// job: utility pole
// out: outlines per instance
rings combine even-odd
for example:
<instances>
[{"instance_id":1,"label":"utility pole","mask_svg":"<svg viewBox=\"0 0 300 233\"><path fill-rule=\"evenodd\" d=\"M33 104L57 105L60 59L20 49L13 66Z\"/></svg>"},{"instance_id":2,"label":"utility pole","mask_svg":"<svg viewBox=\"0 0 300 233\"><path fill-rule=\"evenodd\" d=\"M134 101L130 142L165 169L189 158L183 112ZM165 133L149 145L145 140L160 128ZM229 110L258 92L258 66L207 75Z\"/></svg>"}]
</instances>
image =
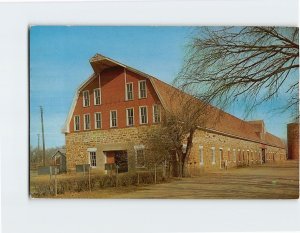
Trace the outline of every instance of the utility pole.
<instances>
[{"instance_id":1,"label":"utility pole","mask_svg":"<svg viewBox=\"0 0 300 233\"><path fill-rule=\"evenodd\" d=\"M38 152L40 149L40 134L37 134L38 138Z\"/></svg>"},{"instance_id":2,"label":"utility pole","mask_svg":"<svg viewBox=\"0 0 300 233\"><path fill-rule=\"evenodd\" d=\"M43 166L45 166L45 146L44 131L43 116L43 110L42 106L40 106L41 118L42 134L42 138L43 154Z\"/></svg>"}]
</instances>

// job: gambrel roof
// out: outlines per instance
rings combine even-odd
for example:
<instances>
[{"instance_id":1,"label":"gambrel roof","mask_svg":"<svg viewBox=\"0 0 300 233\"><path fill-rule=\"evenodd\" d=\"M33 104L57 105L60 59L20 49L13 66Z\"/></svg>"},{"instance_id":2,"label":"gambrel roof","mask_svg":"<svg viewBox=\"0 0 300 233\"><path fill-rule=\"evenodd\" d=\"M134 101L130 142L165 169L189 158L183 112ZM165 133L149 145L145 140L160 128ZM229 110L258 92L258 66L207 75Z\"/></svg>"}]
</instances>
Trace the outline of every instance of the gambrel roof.
<instances>
[{"instance_id":1,"label":"gambrel roof","mask_svg":"<svg viewBox=\"0 0 300 233\"><path fill-rule=\"evenodd\" d=\"M179 100L181 98L191 98L195 99L195 104L202 102L200 100L156 78L150 75L131 67L99 54L97 54L90 59L90 63L94 71L94 72L77 90L67 119L62 133L69 133L69 125L79 93L83 88L97 77L97 74L108 68L117 67L124 67L124 69L129 70L142 76L149 79L163 107L166 111L170 111L175 108L179 108L182 106ZM285 145L281 139L267 132L264 139L261 139L257 132L257 125L240 119L215 107L210 105L209 108L210 116L209 120L205 123L205 127L200 127L201 129L232 137L269 145L281 148L285 148Z\"/></svg>"}]
</instances>

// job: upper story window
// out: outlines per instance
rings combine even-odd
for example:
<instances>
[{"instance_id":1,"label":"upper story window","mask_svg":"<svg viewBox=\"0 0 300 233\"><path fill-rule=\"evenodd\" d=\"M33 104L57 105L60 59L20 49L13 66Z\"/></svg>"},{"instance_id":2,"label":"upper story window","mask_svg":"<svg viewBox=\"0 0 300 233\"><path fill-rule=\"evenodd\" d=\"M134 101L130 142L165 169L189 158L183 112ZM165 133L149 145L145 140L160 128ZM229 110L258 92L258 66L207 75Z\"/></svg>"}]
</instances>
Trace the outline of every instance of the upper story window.
<instances>
[{"instance_id":1,"label":"upper story window","mask_svg":"<svg viewBox=\"0 0 300 233\"><path fill-rule=\"evenodd\" d=\"M100 88L96 88L98 89L94 89L94 105L100 105L101 103L101 93Z\"/></svg>"},{"instance_id":2,"label":"upper story window","mask_svg":"<svg viewBox=\"0 0 300 233\"><path fill-rule=\"evenodd\" d=\"M159 123L161 121L161 117L160 106L158 105L153 105L153 122L155 123Z\"/></svg>"},{"instance_id":3,"label":"upper story window","mask_svg":"<svg viewBox=\"0 0 300 233\"><path fill-rule=\"evenodd\" d=\"M80 116L74 116L74 131L79 131L80 129Z\"/></svg>"},{"instance_id":4,"label":"upper story window","mask_svg":"<svg viewBox=\"0 0 300 233\"><path fill-rule=\"evenodd\" d=\"M112 110L111 112L110 110L110 127L117 127L117 111L116 110Z\"/></svg>"},{"instance_id":5,"label":"upper story window","mask_svg":"<svg viewBox=\"0 0 300 233\"><path fill-rule=\"evenodd\" d=\"M126 121L127 126L133 126L134 124L134 110L133 108L129 108L127 109L126 109L127 123Z\"/></svg>"},{"instance_id":6,"label":"upper story window","mask_svg":"<svg viewBox=\"0 0 300 233\"><path fill-rule=\"evenodd\" d=\"M89 130L90 128L90 114L84 114L84 130Z\"/></svg>"},{"instance_id":7,"label":"upper story window","mask_svg":"<svg viewBox=\"0 0 300 233\"><path fill-rule=\"evenodd\" d=\"M102 117L100 112L96 112L98 113L95 113L95 129L101 129L102 123Z\"/></svg>"},{"instance_id":8,"label":"upper story window","mask_svg":"<svg viewBox=\"0 0 300 233\"><path fill-rule=\"evenodd\" d=\"M91 106L90 105L90 100L89 91L87 90L85 91L83 91L83 107Z\"/></svg>"},{"instance_id":9,"label":"upper story window","mask_svg":"<svg viewBox=\"0 0 300 233\"><path fill-rule=\"evenodd\" d=\"M133 83L132 82L130 83L126 83L126 100L133 100Z\"/></svg>"},{"instance_id":10,"label":"upper story window","mask_svg":"<svg viewBox=\"0 0 300 233\"><path fill-rule=\"evenodd\" d=\"M147 111L147 107L145 106L141 107L139 107L140 123L141 124L147 124L148 122Z\"/></svg>"},{"instance_id":11,"label":"upper story window","mask_svg":"<svg viewBox=\"0 0 300 233\"><path fill-rule=\"evenodd\" d=\"M146 86L146 80L141 80L143 81L139 81L139 98L145 98L147 97Z\"/></svg>"}]
</instances>

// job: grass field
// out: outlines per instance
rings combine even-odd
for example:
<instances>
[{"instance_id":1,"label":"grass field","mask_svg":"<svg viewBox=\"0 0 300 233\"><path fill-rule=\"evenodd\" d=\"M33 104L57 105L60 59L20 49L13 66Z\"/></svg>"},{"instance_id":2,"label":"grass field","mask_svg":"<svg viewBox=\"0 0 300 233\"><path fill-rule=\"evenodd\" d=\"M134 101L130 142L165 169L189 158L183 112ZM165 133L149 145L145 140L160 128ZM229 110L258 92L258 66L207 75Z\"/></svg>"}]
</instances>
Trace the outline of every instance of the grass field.
<instances>
[{"instance_id":1,"label":"grass field","mask_svg":"<svg viewBox=\"0 0 300 233\"><path fill-rule=\"evenodd\" d=\"M65 193L57 196L57 198L113 198L138 199L142 198L151 199L155 198L159 199L218 199L293 199L299 197L299 166L298 161L286 161L281 163L266 164L254 167L242 168L203 174L202 176L196 177L170 180L171 182L153 185L134 186L113 188L109 188L101 190L89 192L87 191L83 192ZM36 179L43 179L39 177Z\"/></svg>"}]
</instances>

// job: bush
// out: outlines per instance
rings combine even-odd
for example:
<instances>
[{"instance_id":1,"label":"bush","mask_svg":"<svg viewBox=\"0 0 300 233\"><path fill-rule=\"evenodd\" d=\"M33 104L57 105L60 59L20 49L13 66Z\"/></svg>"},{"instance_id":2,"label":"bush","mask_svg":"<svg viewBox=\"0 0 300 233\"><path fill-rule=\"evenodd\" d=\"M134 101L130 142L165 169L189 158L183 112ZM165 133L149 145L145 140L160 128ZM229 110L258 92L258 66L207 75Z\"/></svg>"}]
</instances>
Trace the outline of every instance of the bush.
<instances>
[{"instance_id":1,"label":"bush","mask_svg":"<svg viewBox=\"0 0 300 233\"><path fill-rule=\"evenodd\" d=\"M142 184L155 184L155 179L154 172L146 171L138 172L122 173L117 176L115 175L97 175L91 176L90 180L90 184L91 190L97 190L110 187L123 186L128 186ZM57 179L57 194L63 194L66 192L76 192L89 191L89 181L88 176L81 176L79 177L74 177L62 179ZM41 182L31 183L32 191L32 196L39 197L55 195L55 184L53 179L48 182ZM162 177L162 172L157 172L157 184L166 180Z\"/></svg>"}]
</instances>

